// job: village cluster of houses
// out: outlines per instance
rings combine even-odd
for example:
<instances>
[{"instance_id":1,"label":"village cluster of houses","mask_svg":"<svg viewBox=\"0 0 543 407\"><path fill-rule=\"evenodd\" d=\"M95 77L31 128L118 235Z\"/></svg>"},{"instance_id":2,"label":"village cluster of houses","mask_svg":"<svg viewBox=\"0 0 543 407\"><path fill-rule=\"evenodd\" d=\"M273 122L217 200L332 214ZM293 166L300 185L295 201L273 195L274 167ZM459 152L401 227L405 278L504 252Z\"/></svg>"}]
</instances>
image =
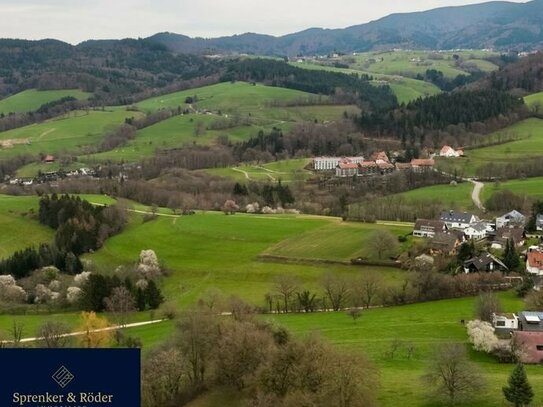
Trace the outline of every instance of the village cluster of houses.
<instances>
[{"instance_id":1,"label":"village cluster of houses","mask_svg":"<svg viewBox=\"0 0 543 407\"><path fill-rule=\"evenodd\" d=\"M374 153L367 159L362 156L350 157L317 157L313 159L313 170L319 172L331 172L335 171L335 175L340 178L353 177L376 176L389 174L395 171L408 171L419 172L432 171L435 163L433 159L414 159L408 163L398 163L393 164L386 153L387 152L381 151Z\"/></svg>"},{"instance_id":2,"label":"village cluster of houses","mask_svg":"<svg viewBox=\"0 0 543 407\"><path fill-rule=\"evenodd\" d=\"M512 241L517 247L524 246L526 239L525 228L527 220L526 216L515 210L498 217L493 222L482 220L472 213L449 210L440 212L439 219L417 219L412 236L430 239L430 250L432 254L440 254L455 255L463 242L470 239L477 241L486 240L492 249L504 249L508 241ZM467 260L463 265L464 272L469 273L474 272L507 271L507 267L500 259L488 252L484 252L480 256ZM534 276L537 289L543 284L543 249L539 246L532 246L526 252L526 270ZM537 230L543 230L543 214L537 217Z\"/></svg>"},{"instance_id":3,"label":"village cluster of houses","mask_svg":"<svg viewBox=\"0 0 543 407\"><path fill-rule=\"evenodd\" d=\"M500 338L515 340L521 350L520 354L520 358L523 363L527 363L538 364L543 363L543 312L523 311L517 314L513 313L493 313L492 323L495 333Z\"/></svg>"}]
</instances>

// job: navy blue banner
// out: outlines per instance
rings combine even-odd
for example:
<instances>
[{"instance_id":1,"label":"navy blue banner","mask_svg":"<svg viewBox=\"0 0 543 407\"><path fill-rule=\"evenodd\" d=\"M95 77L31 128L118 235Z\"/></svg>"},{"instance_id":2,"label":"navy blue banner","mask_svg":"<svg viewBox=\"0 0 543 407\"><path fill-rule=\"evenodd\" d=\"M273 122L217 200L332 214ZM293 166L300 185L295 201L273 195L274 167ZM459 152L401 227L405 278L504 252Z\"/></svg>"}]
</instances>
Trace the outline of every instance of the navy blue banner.
<instances>
[{"instance_id":1,"label":"navy blue banner","mask_svg":"<svg viewBox=\"0 0 543 407\"><path fill-rule=\"evenodd\" d=\"M0 349L0 366L2 370L0 384L0 407L140 407L140 349Z\"/></svg>"}]
</instances>

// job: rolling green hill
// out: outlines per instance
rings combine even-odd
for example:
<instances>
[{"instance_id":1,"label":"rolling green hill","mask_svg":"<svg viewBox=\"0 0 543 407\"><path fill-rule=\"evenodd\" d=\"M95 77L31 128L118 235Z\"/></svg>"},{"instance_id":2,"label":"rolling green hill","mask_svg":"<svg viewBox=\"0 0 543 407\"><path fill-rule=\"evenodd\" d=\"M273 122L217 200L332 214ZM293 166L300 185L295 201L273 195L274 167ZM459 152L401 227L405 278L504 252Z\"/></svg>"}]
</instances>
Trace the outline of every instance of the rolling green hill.
<instances>
[{"instance_id":1,"label":"rolling green hill","mask_svg":"<svg viewBox=\"0 0 543 407\"><path fill-rule=\"evenodd\" d=\"M198 99L191 105L196 106L200 109L220 110L224 113L230 113L241 114L269 106L276 102L283 103L298 101L304 101L311 97L316 98L318 96L295 90L261 85L254 86L245 82L225 82L196 89L192 89L151 98L137 103L137 107L148 111L152 111L164 108L188 107L189 104L185 103L187 97L195 97Z\"/></svg>"},{"instance_id":2,"label":"rolling green hill","mask_svg":"<svg viewBox=\"0 0 543 407\"><path fill-rule=\"evenodd\" d=\"M86 146L99 143L107 131L113 130L122 124L127 117L141 117L141 113L118 109L100 111L96 110L86 111L76 111L44 122L7 131L0 133L0 143L4 143L4 147L0 149L0 159L23 154L57 154L70 151L74 152L80 151Z\"/></svg>"},{"instance_id":3,"label":"rolling green hill","mask_svg":"<svg viewBox=\"0 0 543 407\"><path fill-rule=\"evenodd\" d=\"M483 201L488 200L495 192L508 190L519 196L525 195L535 199L543 200L543 177L535 177L532 178L513 180L491 184L492 183L487 183L482 191L481 197Z\"/></svg>"},{"instance_id":4,"label":"rolling green hill","mask_svg":"<svg viewBox=\"0 0 543 407\"><path fill-rule=\"evenodd\" d=\"M539 93L532 94L524 98L525 104L530 108L539 107L540 112L541 111L543 106L543 92L539 92Z\"/></svg>"},{"instance_id":5,"label":"rolling green hill","mask_svg":"<svg viewBox=\"0 0 543 407\"><path fill-rule=\"evenodd\" d=\"M15 251L24 249L30 246L37 246L41 243L47 243L53 240L54 234L53 230L40 224L36 218L38 209L38 198L33 196L20 196L20 197L4 195L0 195L0 229L2 233L0 235L0 259L7 257L14 253Z\"/></svg>"},{"instance_id":6,"label":"rolling green hill","mask_svg":"<svg viewBox=\"0 0 543 407\"><path fill-rule=\"evenodd\" d=\"M56 90L40 91L35 89L31 89L16 94L4 99L0 100L0 113L6 114L12 112L14 113L29 112L37 110L43 104L58 100L64 97L73 97L80 100L88 99L92 94L77 89L67 90Z\"/></svg>"},{"instance_id":7,"label":"rolling green hill","mask_svg":"<svg viewBox=\"0 0 543 407\"><path fill-rule=\"evenodd\" d=\"M181 105L183 109L188 109L191 113L174 117L138 131L135 139L120 147L108 152L92 155L88 159L101 161L108 160L117 161L121 160L130 161L153 155L157 149L169 149L191 144L212 144L221 136L226 136L230 142L244 141L257 135L260 130L269 131L275 126L287 131L297 123L315 120L321 122L341 119L344 112L357 113L359 109L354 106L330 105L288 106L289 104L311 100L325 103L327 98L288 89L259 85L255 86L242 82L232 83L228 82L185 91L146 100L139 103L138 107L149 112L163 107L172 108ZM190 104L184 104L187 97L193 97L197 102Z\"/></svg>"}]
</instances>

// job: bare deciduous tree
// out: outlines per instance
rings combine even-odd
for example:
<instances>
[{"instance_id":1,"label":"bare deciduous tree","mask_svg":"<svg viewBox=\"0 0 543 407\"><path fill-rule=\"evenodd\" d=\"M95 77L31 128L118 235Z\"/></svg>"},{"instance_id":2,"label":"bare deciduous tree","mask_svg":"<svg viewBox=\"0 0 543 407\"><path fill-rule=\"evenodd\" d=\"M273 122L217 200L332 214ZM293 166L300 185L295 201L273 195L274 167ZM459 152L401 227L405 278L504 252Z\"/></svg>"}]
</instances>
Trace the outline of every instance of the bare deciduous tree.
<instances>
[{"instance_id":1,"label":"bare deciduous tree","mask_svg":"<svg viewBox=\"0 0 543 407\"><path fill-rule=\"evenodd\" d=\"M107 311L112 313L116 319L118 324L122 326L126 324L129 314L135 311L135 301L134 297L126 287L122 286L113 288L111 296L104 299L105 306Z\"/></svg>"},{"instance_id":2,"label":"bare deciduous tree","mask_svg":"<svg viewBox=\"0 0 543 407\"><path fill-rule=\"evenodd\" d=\"M398 250L398 241L397 237L387 230L379 230L373 233L372 238L370 244L371 249L377 253L377 257L381 259L386 256L391 256L396 254Z\"/></svg>"},{"instance_id":3,"label":"bare deciduous tree","mask_svg":"<svg viewBox=\"0 0 543 407\"><path fill-rule=\"evenodd\" d=\"M371 271L370 272L364 273L361 277L355 284L354 290L355 302L359 302L363 307L369 308L375 300L375 299L379 294L382 289L382 278L377 272Z\"/></svg>"},{"instance_id":4,"label":"bare deciduous tree","mask_svg":"<svg viewBox=\"0 0 543 407\"><path fill-rule=\"evenodd\" d=\"M495 294L491 292L481 293L478 298L475 306L476 310L476 314L479 320L488 322L492 322L492 314L497 313L501 311L501 304L498 298Z\"/></svg>"},{"instance_id":5,"label":"bare deciduous tree","mask_svg":"<svg viewBox=\"0 0 543 407\"><path fill-rule=\"evenodd\" d=\"M324 276L322 282L322 286L326 296L330 302L333 310L338 311L342 309L348 298L350 289L350 284L348 280L343 276L335 274L329 273Z\"/></svg>"},{"instance_id":6,"label":"bare deciduous tree","mask_svg":"<svg viewBox=\"0 0 543 407\"><path fill-rule=\"evenodd\" d=\"M37 335L40 339L41 345L46 348L65 348L71 342L71 337L67 335L71 331L69 326L64 323L56 321L48 321L42 324L37 333Z\"/></svg>"},{"instance_id":7,"label":"bare deciduous tree","mask_svg":"<svg viewBox=\"0 0 543 407\"><path fill-rule=\"evenodd\" d=\"M440 346L434 356L428 371L424 378L432 387L434 394L432 395L446 400L453 405L467 398L471 399L481 393L481 389L484 384L481 375L477 369L472 363L468 361L466 350L464 344L454 343L448 343Z\"/></svg>"},{"instance_id":8,"label":"bare deciduous tree","mask_svg":"<svg viewBox=\"0 0 543 407\"><path fill-rule=\"evenodd\" d=\"M275 283L274 290L282 297L283 301L283 311L288 312L291 298L296 292L298 289L298 284L297 280L293 277L289 275L282 275L277 278Z\"/></svg>"}]
</instances>

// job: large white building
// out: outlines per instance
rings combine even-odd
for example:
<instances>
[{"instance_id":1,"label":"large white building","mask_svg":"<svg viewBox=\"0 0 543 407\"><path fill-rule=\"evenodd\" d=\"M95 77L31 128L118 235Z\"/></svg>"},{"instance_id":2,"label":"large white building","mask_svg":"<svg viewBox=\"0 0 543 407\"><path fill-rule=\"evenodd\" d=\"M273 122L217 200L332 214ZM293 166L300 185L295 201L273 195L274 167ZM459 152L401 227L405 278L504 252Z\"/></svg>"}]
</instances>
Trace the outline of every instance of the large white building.
<instances>
[{"instance_id":1,"label":"large white building","mask_svg":"<svg viewBox=\"0 0 543 407\"><path fill-rule=\"evenodd\" d=\"M313 169L316 171L334 171L340 163L349 163L356 164L360 163L364 161L364 157L361 156L357 157L317 157L313 159Z\"/></svg>"}]
</instances>

